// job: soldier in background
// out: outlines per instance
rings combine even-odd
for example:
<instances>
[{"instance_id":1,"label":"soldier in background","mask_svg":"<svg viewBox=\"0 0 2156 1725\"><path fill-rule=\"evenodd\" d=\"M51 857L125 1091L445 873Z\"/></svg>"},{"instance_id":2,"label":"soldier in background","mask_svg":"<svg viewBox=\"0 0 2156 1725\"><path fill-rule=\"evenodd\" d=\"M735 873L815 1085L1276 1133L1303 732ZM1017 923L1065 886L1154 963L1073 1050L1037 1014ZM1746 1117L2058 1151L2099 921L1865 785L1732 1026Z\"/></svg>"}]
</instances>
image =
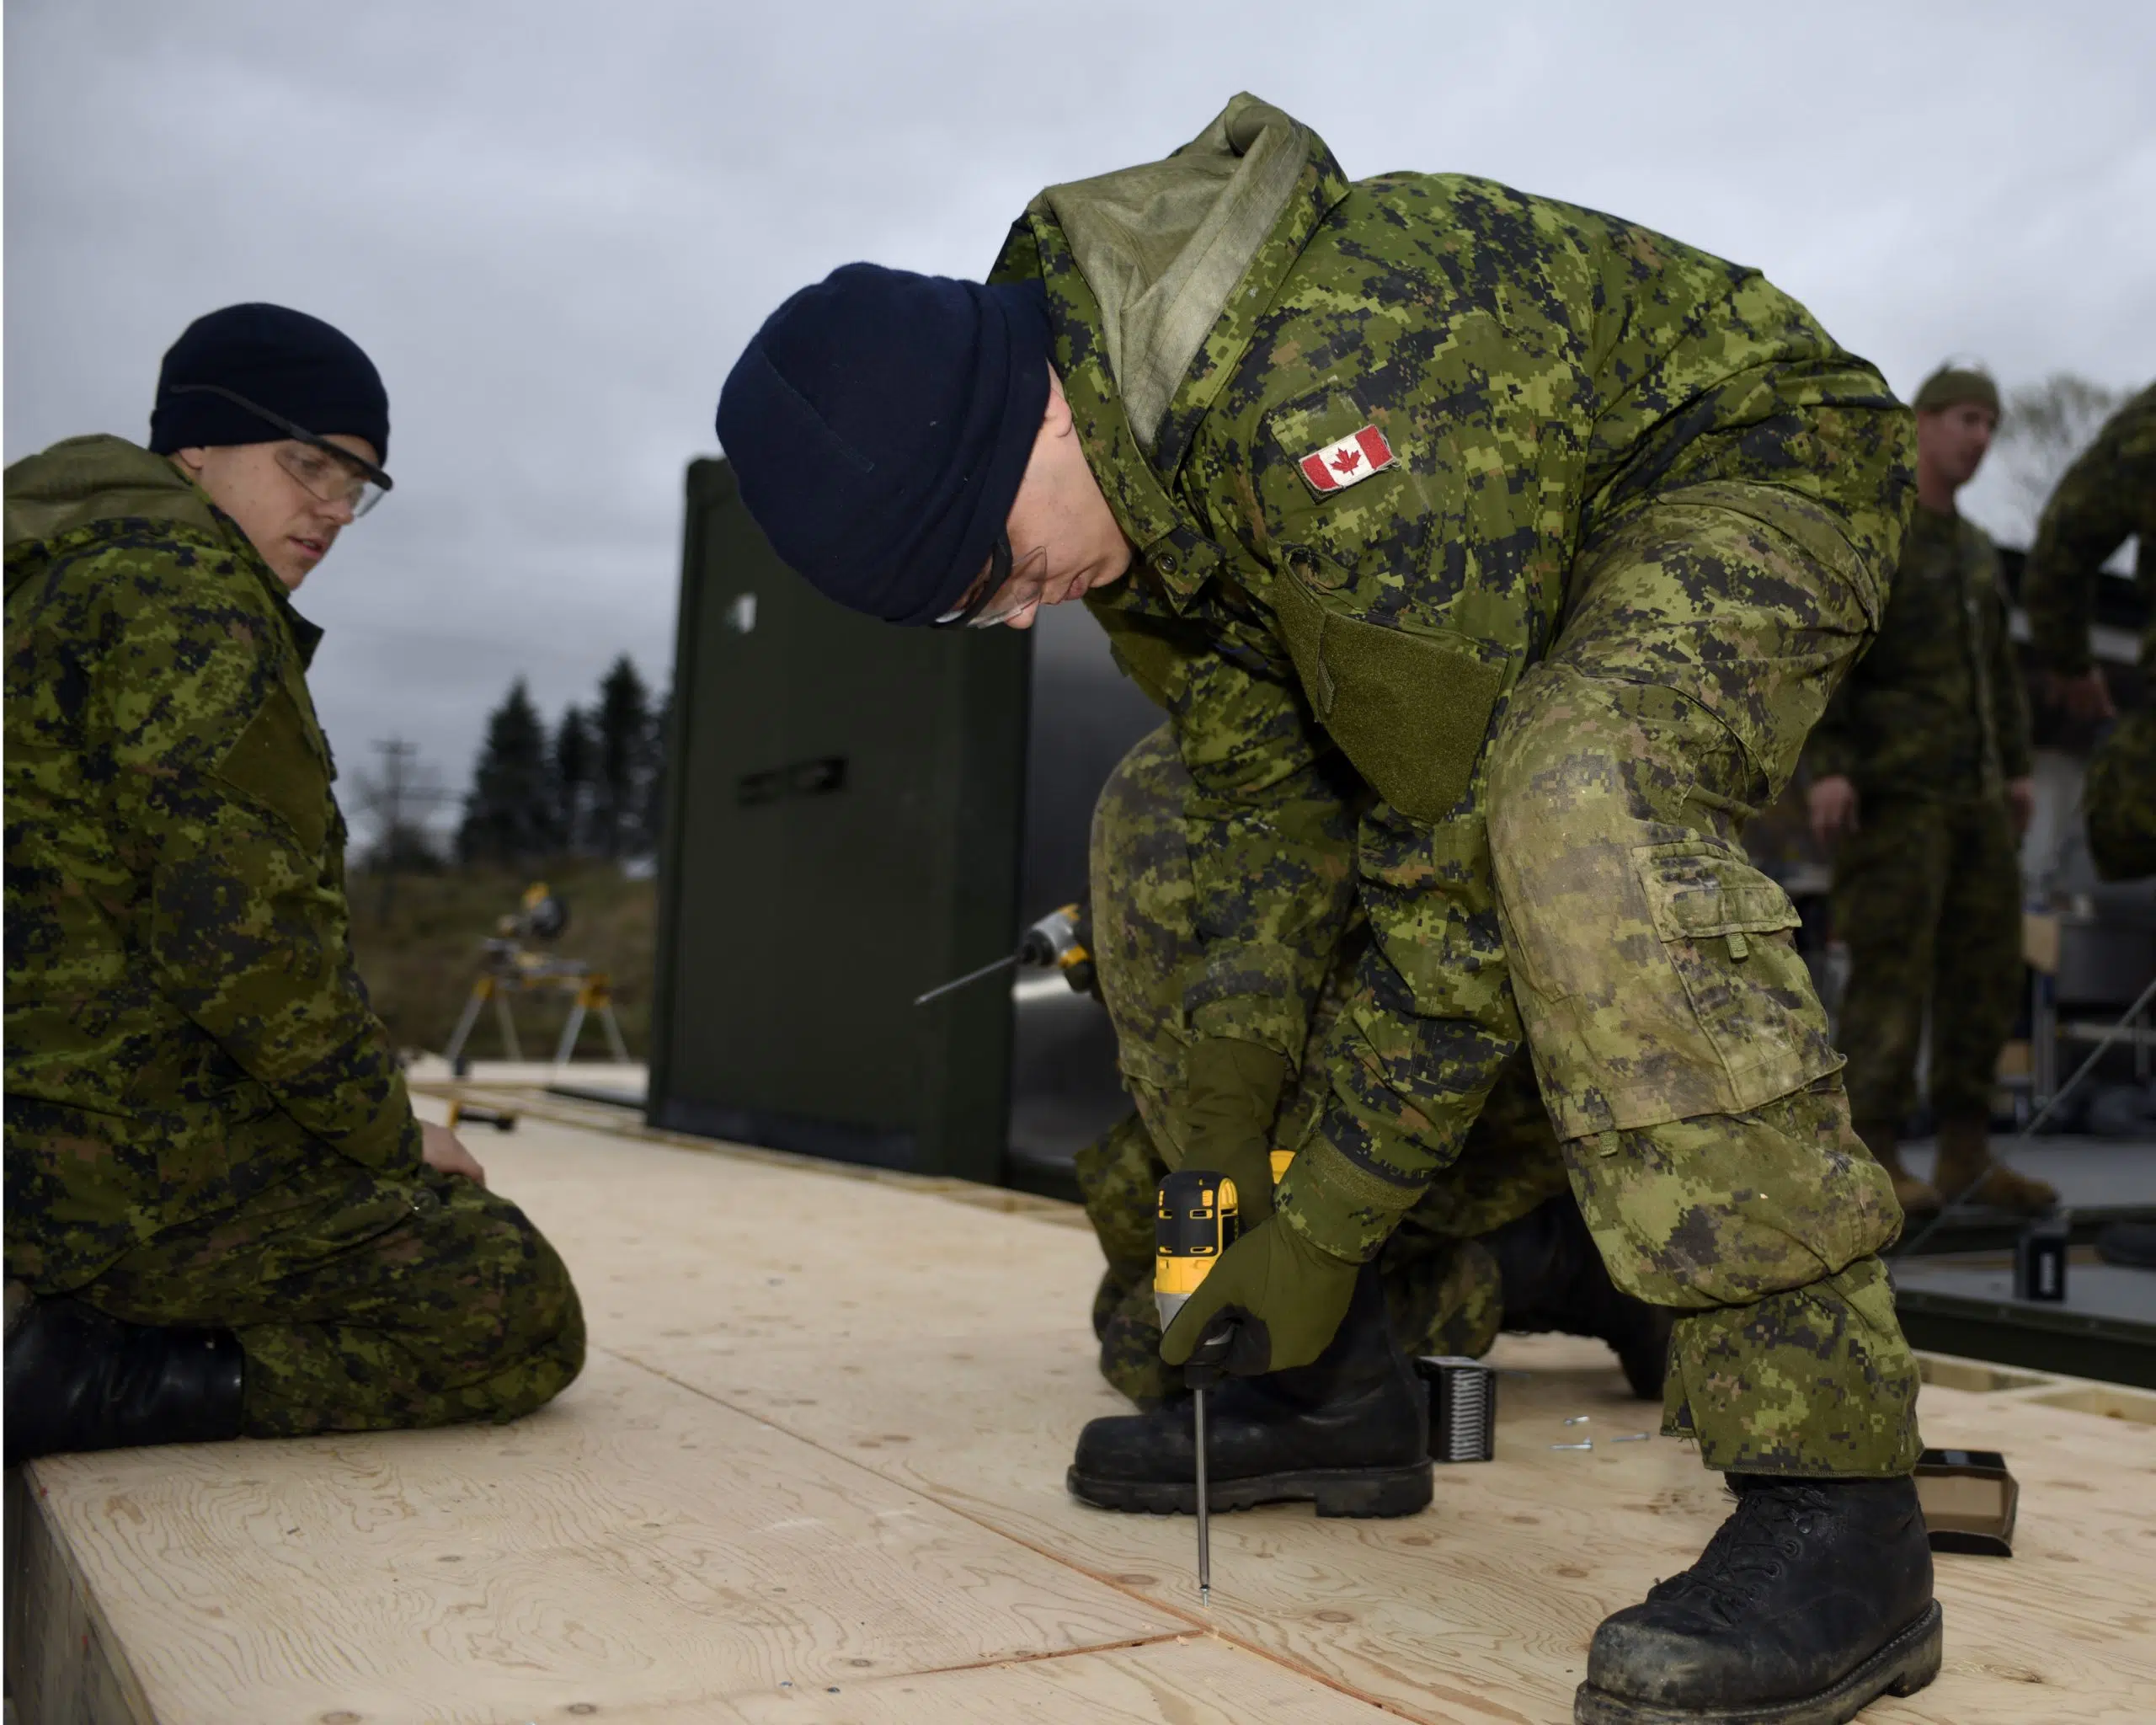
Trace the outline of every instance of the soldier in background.
<instances>
[{"instance_id":1,"label":"soldier in background","mask_svg":"<svg viewBox=\"0 0 2156 1725\"><path fill-rule=\"evenodd\" d=\"M1834 925L1852 959L1838 1031L1855 1129L1890 1175L1906 1212L1929 1212L1957 1198L2027 1212L2048 1209L2056 1193L1990 1158L1987 1134L1999 1054L2013 1026L2022 977L2018 841L2033 809L2028 718L1995 547L1980 528L1956 513L1955 495L1978 471L1999 420L1999 395L1988 374L1948 366L1928 378L1918 393L1918 501L1877 639L1837 692L1808 744L1810 813L1815 836L1834 853ZM1929 1093L1940 1145L1933 1183L1913 1178L1901 1162L1897 1134L1915 1104L1915 1066L1929 1006L1930 1023Z\"/></svg>"},{"instance_id":2,"label":"soldier in background","mask_svg":"<svg viewBox=\"0 0 2156 1725\"><path fill-rule=\"evenodd\" d=\"M577 1294L558 1256L446 1130L416 1120L397 1058L351 965L341 819L305 672L322 633L292 609L290 595L388 484L387 394L368 356L330 324L281 307L235 305L196 320L164 357L147 450L115 436L74 437L6 470L6 1448L8 1464L53 1451L510 1418L547 1402L579 1373L585 1340Z\"/></svg>"},{"instance_id":3,"label":"soldier in background","mask_svg":"<svg viewBox=\"0 0 2156 1725\"><path fill-rule=\"evenodd\" d=\"M2137 535L2137 581L2151 612L2139 659L2144 681L2156 676L2156 384L2127 401L2063 477L2042 515L2025 576L2023 597L2031 619L2035 654L2050 693L2078 721L2094 724L2116 716L2108 687L2089 651L2089 628L2096 581L2104 561L2131 535ZM2101 742L2089 764L2084 794L2090 856L2100 875L2109 880L2156 875L2156 702L2146 702Z\"/></svg>"}]
</instances>

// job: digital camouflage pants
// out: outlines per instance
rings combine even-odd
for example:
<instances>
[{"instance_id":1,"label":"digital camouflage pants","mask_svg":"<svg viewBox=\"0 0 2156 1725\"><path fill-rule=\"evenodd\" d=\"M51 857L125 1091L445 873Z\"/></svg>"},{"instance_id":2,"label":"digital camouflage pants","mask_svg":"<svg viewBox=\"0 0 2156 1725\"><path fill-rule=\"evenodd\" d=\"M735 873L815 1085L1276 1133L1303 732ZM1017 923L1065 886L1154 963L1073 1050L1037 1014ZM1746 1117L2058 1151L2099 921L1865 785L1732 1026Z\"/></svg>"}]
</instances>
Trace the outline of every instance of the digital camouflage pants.
<instances>
[{"instance_id":1,"label":"digital camouflage pants","mask_svg":"<svg viewBox=\"0 0 2156 1725\"><path fill-rule=\"evenodd\" d=\"M1999 1055L2015 1016L2022 976L2019 865L2008 809L1997 797L1946 802L1865 800L1857 830L1844 837L1834 858L1834 931L1848 946L1852 966L1841 1012L1839 1042L1849 1055L1844 1076L1854 1120L1864 1128L1895 1128L1915 1108L1915 1065L1929 1006L1931 1030L1928 1090L1934 1113L1940 1120L1984 1119L1989 1114Z\"/></svg>"},{"instance_id":2,"label":"digital camouflage pants","mask_svg":"<svg viewBox=\"0 0 2156 1725\"><path fill-rule=\"evenodd\" d=\"M162 1231L126 1252L74 1295L121 1320L151 1326L234 1328L245 1354L244 1431L253 1437L417 1427L515 1418L545 1404L577 1376L584 1359L584 1325L575 1288L555 1251L516 1206L465 1179L423 1169L411 1179L386 1179L325 1151L321 1164L232 1210Z\"/></svg>"},{"instance_id":3,"label":"digital camouflage pants","mask_svg":"<svg viewBox=\"0 0 2156 1725\"><path fill-rule=\"evenodd\" d=\"M1188 1036L1182 1012L1186 973L1202 956L1192 916L1193 881L1184 844L1182 809L1188 780L1166 725L1136 744L1110 776L1097 802L1091 834L1091 880L1096 966L1135 1112L1077 1157L1078 1180L1107 1262L1093 1312L1104 1377L1135 1402L1151 1402L1171 1392L1175 1377L1158 1357L1160 1333L1152 1295L1156 1184L1169 1166ZM1394 1332L1411 1352L1480 1356L1497 1337L1503 1311L1497 1261L1476 1240L1566 1190L1565 1167L1524 1054L1509 1063L1458 1162L1431 1187L1386 1243L1379 1264ZM1291 1145L1318 1105L1325 1076L1316 1061L1305 1063L1282 1108L1275 1142ZM1311 1025L1311 1044L1320 1045L1352 978L1366 932L1356 927L1344 943Z\"/></svg>"},{"instance_id":4,"label":"digital camouflage pants","mask_svg":"<svg viewBox=\"0 0 2156 1725\"><path fill-rule=\"evenodd\" d=\"M1517 685L1490 751L1490 839L1513 991L1581 1209L1616 1286L1648 1302L1678 1309L1665 1391L1665 1430L1695 1435L1711 1468L1770 1474L1879 1477L1906 1473L1918 1455L1916 1362L1902 1334L1880 1252L1902 1222L1889 1180L1855 1135L1826 1021L1792 937L1798 919L1786 895L1746 858L1742 828L1780 793L1830 692L1876 627L1882 595L1829 519L1773 486L1704 486L1653 505L1598 537L1574 565L1553 650Z\"/></svg>"}]
</instances>

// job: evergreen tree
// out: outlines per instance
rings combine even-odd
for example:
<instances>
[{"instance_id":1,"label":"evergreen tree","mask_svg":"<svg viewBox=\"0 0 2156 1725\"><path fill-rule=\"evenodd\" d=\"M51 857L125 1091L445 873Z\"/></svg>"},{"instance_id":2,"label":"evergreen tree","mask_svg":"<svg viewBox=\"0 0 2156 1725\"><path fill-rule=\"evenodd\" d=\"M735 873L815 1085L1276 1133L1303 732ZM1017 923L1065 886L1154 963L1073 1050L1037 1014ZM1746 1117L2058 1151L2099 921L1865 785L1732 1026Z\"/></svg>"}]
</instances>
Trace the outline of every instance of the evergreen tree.
<instances>
[{"instance_id":1,"label":"evergreen tree","mask_svg":"<svg viewBox=\"0 0 2156 1725\"><path fill-rule=\"evenodd\" d=\"M591 830L595 848L608 859L639 852L649 847L643 828L648 786L652 768L650 701L647 688L631 660L623 654L602 678L595 719L596 740Z\"/></svg>"},{"instance_id":2,"label":"evergreen tree","mask_svg":"<svg viewBox=\"0 0 2156 1725\"><path fill-rule=\"evenodd\" d=\"M544 726L520 676L490 718L466 804L458 841L460 857L467 862L490 862L515 866L552 854L558 846L557 809Z\"/></svg>"},{"instance_id":3,"label":"evergreen tree","mask_svg":"<svg viewBox=\"0 0 2156 1725\"><path fill-rule=\"evenodd\" d=\"M555 734L552 754L552 782L556 798L555 828L562 848L572 854L582 854L588 849L590 837L590 806L595 752L590 724L584 711L573 704L565 711Z\"/></svg>"}]
</instances>

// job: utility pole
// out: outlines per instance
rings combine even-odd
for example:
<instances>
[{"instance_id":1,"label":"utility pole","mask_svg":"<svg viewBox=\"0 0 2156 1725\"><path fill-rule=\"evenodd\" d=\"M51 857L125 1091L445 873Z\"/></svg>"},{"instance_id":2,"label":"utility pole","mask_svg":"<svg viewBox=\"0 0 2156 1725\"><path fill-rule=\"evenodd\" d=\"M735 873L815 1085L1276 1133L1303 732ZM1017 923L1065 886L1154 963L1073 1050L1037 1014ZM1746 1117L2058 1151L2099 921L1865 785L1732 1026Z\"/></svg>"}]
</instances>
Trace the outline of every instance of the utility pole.
<instances>
[{"instance_id":1,"label":"utility pole","mask_svg":"<svg viewBox=\"0 0 2156 1725\"><path fill-rule=\"evenodd\" d=\"M380 882L378 914L386 920L393 906L394 879L399 860L399 846L408 825L416 822L418 810L438 804L448 793L438 787L421 782L415 770L419 750L419 744L395 736L372 741L371 747L384 761L381 778L364 789L378 823L377 841Z\"/></svg>"}]
</instances>

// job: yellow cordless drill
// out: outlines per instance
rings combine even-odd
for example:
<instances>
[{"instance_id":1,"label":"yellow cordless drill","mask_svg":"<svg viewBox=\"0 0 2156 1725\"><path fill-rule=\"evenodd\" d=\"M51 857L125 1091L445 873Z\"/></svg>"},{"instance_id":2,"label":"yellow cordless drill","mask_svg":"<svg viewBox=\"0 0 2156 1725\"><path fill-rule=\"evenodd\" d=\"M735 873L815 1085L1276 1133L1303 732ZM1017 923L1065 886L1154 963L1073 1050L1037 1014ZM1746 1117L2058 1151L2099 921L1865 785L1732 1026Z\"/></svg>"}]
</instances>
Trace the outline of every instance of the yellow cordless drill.
<instances>
[{"instance_id":1,"label":"yellow cordless drill","mask_svg":"<svg viewBox=\"0 0 2156 1725\"><path fill-rule=\"evenodd\" d=\"M1237 1236L1240 1222L1239 1198L1233 1179L1210 1171L1186 1168L1167 1173L1160 1183L1157 1194L1155 1288L1158 1317L1164 1332ZM1219 1363L1227 1350L1233 1327L1223 1322L1207 1333L1185 1366L1185 1381L1193 1391L1198 1581L1202 1605L1209 1604L1209 1493L1206 1413L1207 1391L1221 1376Z\"/></svg>"}]
</instances>

